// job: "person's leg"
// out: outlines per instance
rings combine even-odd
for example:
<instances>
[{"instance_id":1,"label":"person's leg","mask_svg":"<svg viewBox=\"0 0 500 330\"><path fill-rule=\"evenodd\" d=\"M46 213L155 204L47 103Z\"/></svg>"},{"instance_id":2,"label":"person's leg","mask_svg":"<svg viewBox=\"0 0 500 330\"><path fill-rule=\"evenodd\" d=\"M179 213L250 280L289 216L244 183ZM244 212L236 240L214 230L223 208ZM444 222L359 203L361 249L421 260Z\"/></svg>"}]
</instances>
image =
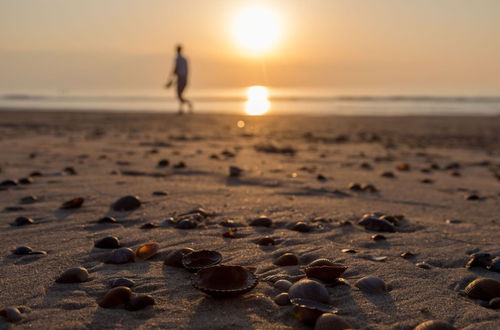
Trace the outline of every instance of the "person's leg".
<instances>
[{"instance_id":1,"label":"person's leg","mask_svg":"<svg viewBox=\"0 0 500 330\"><path fill-rule=\"evenodd\" d=\"M177 95L179 102L179 114L182 114L183 112L183 106L186 101L183 97L183 93L187 82L185 78L180 78L179 76L177 83Z\"/></svg>"}]
</instances>

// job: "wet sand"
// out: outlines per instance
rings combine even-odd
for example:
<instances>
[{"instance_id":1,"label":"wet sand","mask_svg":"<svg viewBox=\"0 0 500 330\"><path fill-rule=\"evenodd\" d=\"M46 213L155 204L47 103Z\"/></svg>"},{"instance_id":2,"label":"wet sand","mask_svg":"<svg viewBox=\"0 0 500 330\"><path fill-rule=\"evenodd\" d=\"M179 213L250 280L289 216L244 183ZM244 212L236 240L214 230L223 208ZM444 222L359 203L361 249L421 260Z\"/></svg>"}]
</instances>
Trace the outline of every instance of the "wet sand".
<instances>
[{"instance_id":1,"label":"wet sand","mask_svg":"<svg viewBox=\"0 0 500 330\"><path fill-rule=\"evenodd\" d=\"M500 274L483 268L465 268L471 254L483 251L500 257L500 117L330 117L280 116L256 117L204 115L184 116L149 114L26 112L0 112L0 180L19 180L39 170L32 183L1 187L0 194L0 306L26 306L30 308L15 325L0 318L0 328L159 328L220 329L253 328L261 329L310 328L294 318L291 306L278 306L272 298L283 291L272 286L277 279L296 281L304 276L303 267L317 258L330 258L349 267L342 275L350 285L328 286L331 302L355 329L412 329L421 322L434 319L445 320L460 329L499 329L500 311L481 306L480 302L460 293L473 279L484 277L500 280ZM224 264L254 266L260 282L251 292L233 299L212 299L191 286L192 272L162 264L167 252L185 247L220 251ZM151 295L157 304L138 311L99 308L97 301L107 292L109 279L125 277L137 282L132 291ZM103 264L102 260L111 252L93 247L96 240L111 235L119 237L122 245L133 249L148 241L160 242L160 253L150 260L120 265ZM376 211L405 217L394 233L382 233L387 239L376 242L370 237L376 233L356 224L364 214ZM165 228L140 229L146 222L156 223L200 207L214 214L201 220L194 229ZM365 276L378 276L386 282L389 291L381 294L366 294L355 287L353 282ZM54 282L65 269L82 266L89 270L90 281L68 285ZM110 210L112 202L125 195L140 195L142 207L129 213ZM298 266L277 267L272 260L289 251L299 258ZM44 255L14 256L11 251L22 244L48 253ZM221 236L229 229L219 224L226 219L240 223L236 239ZM274 221L270 228L248 226L249 220L264 214ZM85 199L80 209L60 210L61 203L78 196ZM20 227L10 225L19 215L32 218L36 223ZM260 247L254 241L269 234L280 244ZM350 183L372 184L377 192L350 190ZM305 221L313 230L305 233L289 229L298 221ZM96 224L105 214L117 218L118 224ZM243 170L240 176L229 177L230 165ZM32 195L38 197L34 203L20 203L21 198ZM399 254L410 251L415 256L405 260ZM244 129L237 126L238 120L246 121ZM75 175L62 170L73 166ZM357 253L342 253L341 249L352 249ZM415 266L424 261L430 269ZM372 257L388 257L383 261L374 261ZM168 166L156 166L166 158ZM392 171L394 178L380 175ZM173 168L183 161L186 167ZM478 200L466 199L475 194Z\"/></svg>"}]
</instances>

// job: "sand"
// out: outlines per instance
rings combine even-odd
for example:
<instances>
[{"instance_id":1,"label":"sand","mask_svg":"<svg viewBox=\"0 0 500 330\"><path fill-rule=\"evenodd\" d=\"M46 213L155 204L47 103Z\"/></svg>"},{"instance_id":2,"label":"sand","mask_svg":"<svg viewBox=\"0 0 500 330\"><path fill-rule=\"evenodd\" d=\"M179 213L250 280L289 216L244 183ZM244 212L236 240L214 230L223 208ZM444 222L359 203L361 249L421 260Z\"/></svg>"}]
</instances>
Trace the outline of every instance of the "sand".
<instances>
[{"instance_id":1,"label":"sand","mask_svg":"<svg viewBox=\"0 0 500 330\"><path fill-rule=\"evenodd\" d=\"M349 269L342 275L350 285L328 287L332 303L356 329L411 329L424 320L441 319L461 329L499 329L500 313L460 294L464 287L475 278L484 277L500 280L500 274L481 268L468 269L464 267L472 252L487 252L500 257L500 182L495 173L500 174L500 117L334 117L280 116L252 117L205 115L183 116L152 114L25 112L0 112L0 180L24 178L36 170L44 175L33 178L33 183L0 189L0 282L0 306L28 306L31 310L15 325L0 319L0 328L89 328L93 329L148 328L228 329L245 328L268 329L311 329L294 318L291 306L279 306L271 299L281 291L271 284L278 279L299 280L307 263L323 256L344 263ZM223 264L255 266L260 282L250 293L234 299L212 299L191 286L191 272L162 265L166 252L183 247L218 250L223 256ZM124 276L137 282L132 291L152 295L157 304L139 311L100 308L96 302L108 291L108 280ZM94 241L110 234L119 237L124 246L134 248L150 240L160 242L160 253L150 260L113 266L101 261L110 251L94 248ZM369 238L375 233L355 224L363 214L378 211L406 218L396 233L383 233L387 240L376 242ZM155 223L198 207L216 213L193 230L171 228L139 229L145 222ZM237 239L221 237L227 229L218 224L228 218L244 224L262 214L274 220L272 228L239 227ZM375 296L361 292L352 283L367 275L382 277L390 291ZM91 275L88 283L56 284L54 279L69 267L86 267ZM138 195L144 204L133 212L112 212L109 205L124 195ZM299 266L277 267L272 260L287 251L299 256ZM49 252L45 255L13 256L11 250L22 245ZM380 191L376 193L350 191L349 183L371 183ZM85 198L81 209L59 210L60 204L74 197ZM271 234L280 244L264 247L254 244L257 238ZM314 226L310 233L296 232L288 228L299 220ZM9 225L19 216L33 217L35 224L18 227ZM95 221L105 215L115 216L119 225L98 225ZM261 152L273 148L293 147L294 154ZM241 177L229 178L229 165L244 169ZM33 204L20 204L19 199L32 194L40 198ZM410 171L397 171L396 165L409 163ZM72 166L78 174L69 176L61 170ZM169 167L157 168L160 159L169 159ZM465 200L464 195L476 193L481 200ZM411 251L416 257L404 260L399 254ZM372 261L369 256L387 256L384 262ZM174 170L171 165L184 161L187 167ZM386 170L394 173L396 178L381 177ZM430 269L415 267L420 261L430 265ZM237 128L237 120L245 120L245 128ZM153 195L154 190L167 192L166 196ZM21 206L23 210L7 211L11 206ZM358 253L341 253L347 247ZM434 163L440 167L424 173ZM320 173L327 181L316 180ZM447 219L460 221L446 224ZM430 178L434 183L420 182Z\"/></svg>"}]
</instances>

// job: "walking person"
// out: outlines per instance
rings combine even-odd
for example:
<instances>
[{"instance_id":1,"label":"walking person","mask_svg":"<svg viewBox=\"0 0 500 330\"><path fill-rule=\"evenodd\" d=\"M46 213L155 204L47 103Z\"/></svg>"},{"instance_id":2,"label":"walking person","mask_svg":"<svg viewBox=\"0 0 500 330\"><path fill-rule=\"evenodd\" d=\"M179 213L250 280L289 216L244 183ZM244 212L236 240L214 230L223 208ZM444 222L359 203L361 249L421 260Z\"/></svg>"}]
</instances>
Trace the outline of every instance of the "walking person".
<instances>
[{"instance_id":1,"label":"walking person","mask_svg":"<svg viewBox=\"0 0 500 330\"><path fill-rule=\"evenodd\" d=\"M166 85L167 88L171 87L174 83L174 79L177 87L177 96L179 103L179 115L182 115L184 110L184 103L188 106L189 113L193 111L193 107L191 102L184 97L183 94L188 82L188 60L183 56L182 51L182 46L177 44L176 49L177 54L174 65L174 68L169 77L169 79Z\"/></svg>"}]
</instances>

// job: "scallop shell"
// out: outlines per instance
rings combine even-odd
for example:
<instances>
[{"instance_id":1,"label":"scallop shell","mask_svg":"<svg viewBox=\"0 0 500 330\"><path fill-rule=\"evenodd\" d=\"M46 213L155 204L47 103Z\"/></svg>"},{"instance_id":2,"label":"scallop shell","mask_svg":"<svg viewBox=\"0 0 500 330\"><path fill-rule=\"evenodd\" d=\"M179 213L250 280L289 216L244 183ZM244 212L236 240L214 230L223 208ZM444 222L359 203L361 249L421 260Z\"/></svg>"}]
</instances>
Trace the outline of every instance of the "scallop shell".
<instances>
[{"instance_id":1,"label":"scallop shell","mask_svg":"<svg viewBox=\"0 0 500 330\"><path fill-rule=\"evenodd\" d=\"M147 242L149 243L142 244L135 252L135 253L137 260L142 261L146 260L152 257L158 253L159 247L159 243L155 242Z\"/></svg>"},{"instance_id":2,"label":"scallop shell","mask_svg":"<svg viewBox=\"0 0 500 330\"><path fill-rule=\"evenodd\" d=\"M115 211L132 211L140 207L141 206L141 202L138 196L135 196L129 195L120 198L113 203L111 207Z\"/></svg>"},{"instance_id":3,"label":"scallop shell","mask_svg":"<svg viewBox=\"0 0 500 330\"><path fill-rule=\"evenodd\" d=\"M117 237L113 236L107 236L95 242L94 246L98 248L107 249L112 249L119 248L120 246L119 240Z\"/></svg>"},{"instance_id":4,"label":"scallop shell","mask_svg":"<svg viewBox=\"0 0 500 330\"><path fill-rule=\"evenodd\" d=\"M306 267L304 271L305 271L307 277L317 279L327 283L335 281L339 276L347 270L348 266L338 265L332 265L330 266L314 266Z\"/></svg>"},{"instance_id":5,"label":"scallop shell","mask_svg":"<svg viewBox=\"0 0 500 330\"><path fill-rule=\"evenodd\" d=\"M135 295L126 303L125 308L126 309L130 311L136 311L155 304L155 301L153 297L149 295Z\"/></svg>"},{"instance_id":6,"label":"scallop shell","mask_svg":"<svg viewBox=\"0 0 500 330\"><path fill-rule=\"evenodd\" d=\"M315 321L324 313L335 313L338 311L333 306L317 302L309 299L297 298L292 298L290 302L294 305L293 310L294 316L299 320L306 323L311 323Z\"/></svg>"},{"instance_id":7,"label":"scallop shell","mask_svg":"<svg viewBox=\"0 0 500 330\"><path fill-rule=\"evenodd\" d=\"M112 289L108 291L104 297L98 303L100 307L107 308L112 308L117 306L123 304L127 303L130 299L132 292L129 287L120 286Z\"/></svg>"},{"instance_id":8,"label":"scallop shell","mask_svg":"<svg viewBox=\"0 0 500 330\"><path fill-rule=\"evenodd\" d=\"M205 293L215 297L228 297L241 295L250 291L257 285L258 281L257 277L250 271L246 268L241 266L225 266L221 265L207 268L200 270L193 278L192 284L197 289Z\"/></svg>"},{"instance_id":9,"label":"scallop shell","mask_svg":"<svg viewBox=\"0 0 500 330\"><path fill-rule=\"evenodd\" d=\"M214 266L218 264L222 261L222 256L219 252L215 251L205 250L195 251L185 254L182 258L182 265L187 269L191 271L198 271L202 269Z\"/></svg>"},{"instance_id":10,"label":"scallop shell","mask_svg":"<svg viewBox=\"0 0 500 330\"><path fill-rule=\"evenodd\" d=\"M183 267L182 260L183 256L188 253L193 252L194 250L190 248L182 248L184 249L175 250L168 253L164 261L164 264L169 266L182 268Z\"/></svg>"},{"instance_id":11,"label":"scallop shell","mask_svg":"<svg viewBox=\"0 0 500 330\"><path fill-rule=\"evenodd\" d=\"M345 319L340 316L336 315L332 313L323 313L317 320L315 325L314 330L339 330L354 329Z\"/></svg>"},{"instance_id":12,"label":"scallop shell","mask_svg":"<svg viewBox=\"0 0 500 330\"><path fill-rule=\"evenodd\" d=\"M439 320L430 320L422 323L416 326L414 330L455 330L457 329L447 322Z\"/></svg>"},{"instance_id":13,"label":"scallop shell","mask_svg":"<svg viewBox=\"0 0 500 330\"><path fill-rule=\"evenodd\" d=\"M297 298L306 299L322 303L329 303L330 299L328 291L324 285L316 281L308 279L302 279L291 286L288 292L291 300Z\"/></svg>"},{"instance_id":14,"label":"scallop shell","mask_svg":"<svg viewBox=\"0 0 500 330\"><path fill-rule=\"evenodd\" d=\"M387 288L385 283L381 278L373 276L366 276L356 281L354 285L360 289L361 291L372 294L385 292Z\"/></svg>"},{"instance_id":15,"label":"scallop shell","mask_svg":"<svg viewBox=\"0 0 500 330\"><path fill-rule=\"evenodd\" d=\"M274 264L278 266L286 266L297 265L298 263L298 259L296 255L292 253L286 253L282 255L275 259Z\"/></svg>"},{"instance_id":16,"label":"scallop shell","mask_svg":"<svg viewBox=\"0 0 500 330\"><path fill-rule=\"evenodd\" d=\"M76 268L71 268L62 273L56 280L57 283L74 283L83 282L87 281L88 277L88 270L82 267L74 267Z\"/></svg>"},{"instance_id":17,"label":"scallop shell","mask_svg":"<svg viewBox=\"0 0 500 330\"><path fill-rule=\"evenodd\" d=\"M106 261L106 263L113 264L122 264L135 261L135 255L134 251L129 248L127 248L123 247L115 250L109 255Z\"/></svg>"},{"instance_id":18,"label":"scallop shell","mask_svg":"<svg viewBox=\"0 0 500 330\"><path fill-rule=\"evenodd\" d=\"M500 296L500 282L493 279L487 278L480 278L471 282L464 290L467 295L471 298L484 300L487 301Z\"/></svg>"}]
</instances>

